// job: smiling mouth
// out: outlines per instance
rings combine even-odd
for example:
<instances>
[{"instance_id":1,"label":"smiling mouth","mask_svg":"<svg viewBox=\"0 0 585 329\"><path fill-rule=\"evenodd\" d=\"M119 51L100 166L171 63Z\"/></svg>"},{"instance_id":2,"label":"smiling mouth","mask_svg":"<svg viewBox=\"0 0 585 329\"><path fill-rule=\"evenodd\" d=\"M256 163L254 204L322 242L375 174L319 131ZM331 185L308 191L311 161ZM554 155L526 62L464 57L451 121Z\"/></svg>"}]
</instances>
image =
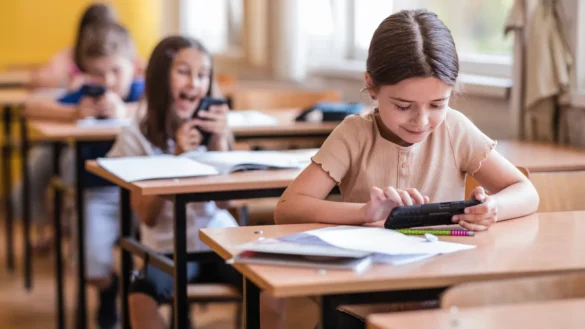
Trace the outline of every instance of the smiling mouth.
<instances>
[{"instance_id":1,"label":"smiling mouth","mask_svg":"<svg viewBox=\"0 0 585 329\"><path fill-rule=\"evenodd\" d=\"M197 99L197 95L191 96L183 92L182 91L179 95L179 98L182 100L186 100L192 102L196 100Z\"/></svg>"},{"instance_id":2,"label":"smiling mouth","mask_svg":"<svg viewBox=\"0 0 585 329\"><path fill-rule=\"evenodd\" d=\"M411 130L406 128L402 128L404 129L408 132L412 134L419 135L425 134L426 130Z\"/></svg>"}]
</instances>

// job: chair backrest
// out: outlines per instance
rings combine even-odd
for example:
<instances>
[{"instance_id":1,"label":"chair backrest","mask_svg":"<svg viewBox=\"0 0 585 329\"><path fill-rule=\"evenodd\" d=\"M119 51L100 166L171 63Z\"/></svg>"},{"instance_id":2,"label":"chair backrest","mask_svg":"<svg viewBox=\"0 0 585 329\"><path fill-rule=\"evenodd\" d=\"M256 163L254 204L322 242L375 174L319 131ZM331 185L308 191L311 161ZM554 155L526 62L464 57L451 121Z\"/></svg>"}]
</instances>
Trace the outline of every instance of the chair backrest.
<instances>
[{"instance_id":1,"label":"chair backrest","mask_svg":"<svg viewBox=\"0 0 585 329\"><path fill-rule=\"evenodd\" d=\"M341 101L341 96L339 92L332 90L314 91L316 90L282 89L259 88L241 89L237 90L232 93L233 105L233 109L251 109L262 110L292 108L304 108L312 105L320 101Z\"/></svg>"},{"instance_id":2,"label":"chair backrest","mask_svg":"<svg viewBox=\"0 0 585 329\"><path fill-rule=\"evenodd\" d=\"M528 277L511 279L464 283L448 289L443 293L440 299L440 304L441 308L449 308L456 305L459 308L521 303L535 301L576 298L581 298L585 297L585 271L580 273L560 274L535 277Z\"/></svg>"},{"instance_id":3,"label":"chair backrest","mask_svg":"<svg viewBox=\"0 0 585 329\"><path fill-rule=\"evenodd\" d=\"M479 182L472 176L468 175L466 176L465 187L465 196L468 198L476 187L480 186ZM527 168L523 167L517 166L517 169L521 172L528 178L530 177L529 171Z\"/></svg>"}]
</instances>

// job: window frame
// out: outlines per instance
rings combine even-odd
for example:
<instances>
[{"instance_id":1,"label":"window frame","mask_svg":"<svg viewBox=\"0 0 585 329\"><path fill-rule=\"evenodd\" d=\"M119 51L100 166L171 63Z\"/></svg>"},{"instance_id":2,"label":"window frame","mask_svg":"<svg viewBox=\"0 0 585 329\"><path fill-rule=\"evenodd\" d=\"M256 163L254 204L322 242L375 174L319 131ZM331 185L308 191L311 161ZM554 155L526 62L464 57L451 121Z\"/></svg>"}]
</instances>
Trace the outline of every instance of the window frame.
<instances>
[{"instance_id":1,"label":"window frame","mask_svg":"<svg viewBox=\"0 0 585 329\"><path fill-rule=\"evenodd\" d=\"M464 74L511 79L513 70L513 53L508 56L504 55L490 55L479 53L462 53L458 53L460 65L460 73ZM347 11L344 24L345 30L347 37L346 52L347 56L343 60L356 61L365 61L367 57L367 49L363 49L356 46L355 37L355 24L354 15L356 6L358 0L345 0ZM502 26L502 35L504 32L504 26Z\"/></svg>"}]
</instances>

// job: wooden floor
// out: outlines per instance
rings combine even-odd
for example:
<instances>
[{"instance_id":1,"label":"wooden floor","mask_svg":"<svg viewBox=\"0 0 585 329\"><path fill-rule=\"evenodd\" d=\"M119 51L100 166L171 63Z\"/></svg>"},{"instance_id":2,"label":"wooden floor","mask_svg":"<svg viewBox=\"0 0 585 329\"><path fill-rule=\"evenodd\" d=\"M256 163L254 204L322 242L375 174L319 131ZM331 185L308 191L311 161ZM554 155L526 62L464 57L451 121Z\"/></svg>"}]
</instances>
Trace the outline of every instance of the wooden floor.
<instances>
[{"instance_id":1,"label":"wooden floor","mask_svg":"<svg viewBox=\"0 0 585 329\"><path fill-rule=\"evenodd\" d=\"M24 288L22 273L22 237L19 223L16 223L15 232L17 269L13 272L9 272L6 266L5 254L5 229L3 218L0 222L0 329L41 329L56 328L55 311L55 285L52 252L34 257L34 263L33 289L28 293ZM193 316L196 328L201 329L229 329L234 328L235 306L227 304L210 304L204 309L199 306L193 307ZM292 329L313 328L317 318L317 310L315 304L305 299L292 299L285 302L285 311L287 315L284 319L283 327ZM76 280L74 275L76 269L67 262L66 269L67 328L73 328ZM88 329L97 329L94 319L94 311L96 307L96 293L91 289L87 289L89 318ZM161 312L165 318L168 318L168 308L161 306Z\"/></svg>"}]
</instances>

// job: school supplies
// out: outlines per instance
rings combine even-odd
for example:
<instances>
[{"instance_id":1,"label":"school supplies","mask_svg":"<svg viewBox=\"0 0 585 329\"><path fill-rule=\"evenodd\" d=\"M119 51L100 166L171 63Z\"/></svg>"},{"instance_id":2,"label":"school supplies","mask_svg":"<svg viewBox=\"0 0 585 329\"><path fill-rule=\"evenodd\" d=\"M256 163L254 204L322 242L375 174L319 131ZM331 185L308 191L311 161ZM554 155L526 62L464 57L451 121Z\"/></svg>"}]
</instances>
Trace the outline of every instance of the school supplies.
<instances>
[{"instance_id":1,"label":"school supplies","mask_svg":"<svg viewBox=\"0 0 585 329\"><path fill-rule=\"evenodd\" d=\"M101 119L92 117L86 117L88 118L81 119L76 122L76 125L80 127L89 127L87 128L96 127L120 127L130 125L133 121L130 119L106 118Z\"/></svg>"},{"instance_id":2,"label":"school supplies","mask_svg":"<svg viewBox=\"0 0 585 329\"><path fill-rule=\"evenodd\" d=\"M326 122L343 121L346 116L362 112L363 108L363 104L355 102L337 102L323 101L317 103L314 105L307 108L295 118L295 121L320 122Z\"/></svg>"},{"instance_id":3,"label":"school supplies","mask_svg":"<svg viewBox=\"0 0 585 329\"><path fill-rule=\"evenodd\" d=\"M397 207L393 209L385 222L384 227L388 229L399 229L415 227L432 226L453 224L452 219L453 216L464 213L465 208L475 206L483 202L471 198L471 200L423 204L408 206Z\"/></svg>"},{"instance_id":4,"label":"school supplies","mask_svg":"<svg viewBox=\"0 0 585 329\"><path fill-rule=\"evenodd\" d=\"M428 230L406 229L396 229L397 232L407 235L424 235L428 233L430 234L442 236L474 236L476 232L465 230Z\"/></svg>"},{"instance_id":5,"label":"school supplies","mask_svg":"<svg viewBox=\"0 0 585 329\"><path fill-rule=\"evenodd\" d=\"M310 162L310 152L245 151L210 152L192 151L179 156L167 155L112 158L101 158L97 159L98 164L106 170L127 182L156 179L192 177L223 174L247 170L290 169L299 169L304 167Z\"/></svg>"},{"instance_id":6,"label":"school supplies","mask_svg":"<svg viewBox=\"0 0 585 329\"><path fill-rule=\"evenodd\" d=\"M337 257L339 262L349 262L342 257L358 259L370 256L373 262L401 265L426 259L437 255L475 248L475 246L471 245L438 241L429 241L428 239L405 235L398 232L381 228L345 226L335 226L286 236L275 239L262 239L234 247L243 251L230 261L237 262L297 266L297 258L312 256L325 257L322 259L313 257L311 265L302 265L323 268L327 265L333 263L333 259ZM290 254L298 257L289 263L275 261L280 255L286 255L285 259L291 259ZM343 268L341 264L336 267Z\"/></svg>"}]
</instances>

